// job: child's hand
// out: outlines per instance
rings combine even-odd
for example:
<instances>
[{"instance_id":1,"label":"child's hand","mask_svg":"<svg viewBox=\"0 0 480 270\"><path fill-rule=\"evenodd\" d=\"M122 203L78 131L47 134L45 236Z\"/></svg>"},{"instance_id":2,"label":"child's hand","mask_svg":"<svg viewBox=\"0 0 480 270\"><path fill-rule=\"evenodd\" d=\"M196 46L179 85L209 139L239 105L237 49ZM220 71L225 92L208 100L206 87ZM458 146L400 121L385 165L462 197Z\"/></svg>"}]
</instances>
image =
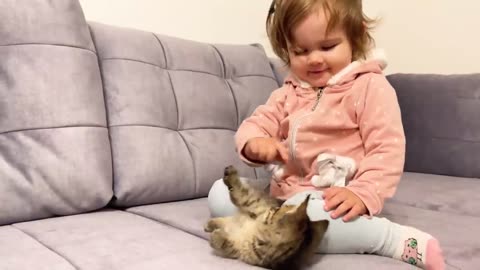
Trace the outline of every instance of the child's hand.
<instances>
[{"instance_id":1,"label":"child's hand","mask_svg":"<svg viewBox=\"0 0 480 270\"><path fill-rule=\"evenodd\" d=\"M285 146L281 142L274 138L262 138L253 138L248 141L243 149L243 153L249 160L256 161L263 163L270 163L274 161L279 161L285 163L288 159L288 152Z\"/></svg>"},{"instance_id":2,"label":"child's hand","mask_svg":"<svg viewBox=\"0 0 480 270\"><path fill-rule=\"evenodd\" d=\"M325 210L330 211L336 209L330 214L333 219L343 216L343 221L347 222L354 219L359 216L367 213L366 207L362 200L356 195L348 189L343 187L334 187L324 190L323 197L325 201Z\"/></svg>"}]
</instances>

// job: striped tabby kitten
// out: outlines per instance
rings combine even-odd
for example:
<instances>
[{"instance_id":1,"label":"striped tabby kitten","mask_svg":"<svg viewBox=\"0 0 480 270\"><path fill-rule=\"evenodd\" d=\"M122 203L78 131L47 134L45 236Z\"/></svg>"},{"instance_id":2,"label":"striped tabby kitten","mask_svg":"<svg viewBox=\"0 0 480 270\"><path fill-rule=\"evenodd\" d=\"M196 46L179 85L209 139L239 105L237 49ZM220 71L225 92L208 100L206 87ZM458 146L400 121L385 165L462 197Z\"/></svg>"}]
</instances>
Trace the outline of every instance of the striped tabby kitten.
<instances>
[{"instance_id":1,"label":"striped tabby kitten","mask_svg":"<svg viewBox=\"0 0 480 270\"><path fill-rule=\"evenodd\" d=\"M284 205L260 191L250 187L240 180L236 170L233 166L225 168L223 181L229 189L232 202L240 209L236 215L229 217L211 218L205 226L205 231L211 233L210 244L213 249L222 256L240 260L249 264L274 269L297 269L305 265L315 252L328 226L327 220L313 222L309 220L306 211L309 197L298 206Z\"/></svg>"}]
</instances>

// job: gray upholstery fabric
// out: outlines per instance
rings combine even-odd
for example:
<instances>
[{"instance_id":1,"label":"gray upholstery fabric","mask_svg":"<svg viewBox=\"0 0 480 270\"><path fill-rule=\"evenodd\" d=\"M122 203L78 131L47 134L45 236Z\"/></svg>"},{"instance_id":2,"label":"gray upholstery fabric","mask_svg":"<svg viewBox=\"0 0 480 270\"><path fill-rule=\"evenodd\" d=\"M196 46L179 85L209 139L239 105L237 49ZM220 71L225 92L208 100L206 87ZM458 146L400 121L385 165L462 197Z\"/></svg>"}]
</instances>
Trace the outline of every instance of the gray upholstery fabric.
<instances>
[{"instance_id":1,"label":"gray upholstery fabric","mask_svg":"<svg viewBox=\"0 0 480 270\"><path fill-rule=\"evenodd\" d=\"M388 75L388 79L396 90L401 107L404 126L407 139L407 152L405 170L413 172L429 173L465 177L473 177L480 178L480 123L479 119L480 113L480 74L458 75L403 74Z\"/></svg>"},{"instance_id":2,"label":"gray upholstery fabric","mask_svg":"<svg viewBox=\"0 0 480 270\"><path fill-rule=\"evenodd\" d=\"M289 71L289 67L281 60L280 59L275 57L272 57L269 59L272 69L274 72L278 85L283 85L285 77L287 76Z\"/></svg>"},{"instance_id":3,"label":"gray upholstery fabric","mask_svg":"<svg viewBox=\"0 0 480 270\"><path fill-rule=\"evenodd\" d=\"M208 239L208 235L203 229L210 215L206 198L201 198L197 199L187 200L176 202L171 202L139 206L128 208L126 211L166 224L204 239Z\"/></svg>"},{"instance_id":4,"label":"gray upholstery fabric","mask_svg":"<svg viewBox=\"0 0 480 270\"><path fill-rule=\"evenodd\" d=\"M77 0L2 0L0 3L0 31L1 35L0 42L1 46L22 45L37 45L41 46L46 44L57 45L64 47L67 46L93 51L94 47L88 30L85 26L85 20L83 12L79 3Z\"/></svg>"},{"instance_id":5,"label":"gray upholstery fabric","mask_svg":"<svg viewBox=\"0 0 480 270\"><path fill-rule=\"evenodd\" d=\"M480 217L480 209L479 205L480 199L480 187L478 179L469 178L453 177L437 175L405 172L395 195L391 200L394 202L424 209L449 213Z\"/></svg>"},{"instance_id":6,"label":"gray upholstery fabric","mask_svg":"<svg viewBox=\"0 0 480 270\"><path fill-rule=\"evenodd\" d=\"M33 269L40 270L76 270L68 261L53 251L47 248L35 239L18 229L12 226L0 226L0 269L7 270L29 270Z\"/></svg>"},{"instance_id":7,"label":"gray upholstery fabric","mask_svg":"<svg viewBox=\"0 0 480 270\"><path fill-rule=\"evenodd\" d=\"M446 261L447 265L452 267L448 269L477 269L480 264L480 244L479 231L480 217L475 217L429 210L403 205L396 203L387 203L381 215L393 221L401 224L413 226L429 233L437 238L440 242Z\"/></svg>"},{"instance_id":8,"label":"gray upholstery fabric","mask_svg":"<svg viewBox=\"0 0 480 270\"><path fill-rule=\"evenodd\" d=\"M206 195L212 183L221 177L225 166L235 164L247 177L255 177L255 171L243 164L238 158L234 148L233 135L240 122L252 112L258 104L265 102L271 91L278 86L263 49L256 46L224 45L212 45L95 23L90 23L91 31L99 54L104 85L113 153L115 205L129 206L201 197Z\"/></svg>"},{"instance_id":9,"label":"gray upholstery fabric","mask_svg":"<svg viewBox=\"0 0 480 270\"><path fill-rule=\"evenodd\" d=\"M382 215L398 223L416 227L430 233L440 240L449 265L448 269L473 269L480 264L480 253L478 249L480 241L477 237L472 237L479 233L480 218L461 215L447 212L434 211L408 206L395 202L388 202ZM210 216L207 207L207 200L203 198L194 200L141 206L129 208L128 211L166 224L202 238L208 239L208 235L202 231L203 226ZM367 269L373 264L378 264L377 269L411 269L405 263L372 255L332 255L328 254L321 257L313 269ZM358 262L355 267L354 261ZM450 180L454 182L455 178Z\"/></svg>"},{"instance_id":10,"label":"gray upholstery fabric","mask_svg":"<svg viewBox=\"0 0 480 270\"><path fill-rule=\"evenodd\" d=\"M0 1L0 185L0 225L46 217L79 213L100 208L106 205L112 196L112 180L111 157L106 124L106 114L98 63L91 38L78 1L70 0L43 1L21 0Z\"/></svg>"},{"instance_id":11,"label":"gray upholstery fabric","mask_svg":"<svg viewBox=\"0 0 480 270\"><path fill-rule=\"evenodd\" d=\"M248 266L240 262L221 258L212 254L211 249L206 241L166 225L132 214L122 211L105 210L91 213L16 224L15 227L43 244L48 249L60 255L78 270L130 270L135 269L148 270L171 269L197 269L202 270L227 269L261 269ZM12 269L19 269L14 264Z\"/></svg>"}]
</instances>

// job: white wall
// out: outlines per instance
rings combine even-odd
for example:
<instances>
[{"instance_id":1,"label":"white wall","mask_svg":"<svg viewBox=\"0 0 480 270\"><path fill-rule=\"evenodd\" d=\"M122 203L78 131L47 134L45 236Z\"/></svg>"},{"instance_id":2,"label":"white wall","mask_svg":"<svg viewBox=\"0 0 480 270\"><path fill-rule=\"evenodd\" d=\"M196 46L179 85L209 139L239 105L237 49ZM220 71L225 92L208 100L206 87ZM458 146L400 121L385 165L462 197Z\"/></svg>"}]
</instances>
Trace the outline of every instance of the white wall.
<instances>
[{"instance_id":1,"label":"white wall","mask_svg":"<svg viewBox=\"0 0 480 270\"><path fill-rule=\"evenodd\" d=\"M451 0L364 0L365 12L371 16L379 16L383 19L374 34L377 41L377 46L385 49L390 60L386 73L403 72L430 73L467 73L480 72L480 1L472 0L455 1ZM115 25L135 28L204 42L221 43L260 43L264 45L269 55L273 55L266 37L264 22L271 0L80 0L87 19Z\"/></svg>"}]
</instances>

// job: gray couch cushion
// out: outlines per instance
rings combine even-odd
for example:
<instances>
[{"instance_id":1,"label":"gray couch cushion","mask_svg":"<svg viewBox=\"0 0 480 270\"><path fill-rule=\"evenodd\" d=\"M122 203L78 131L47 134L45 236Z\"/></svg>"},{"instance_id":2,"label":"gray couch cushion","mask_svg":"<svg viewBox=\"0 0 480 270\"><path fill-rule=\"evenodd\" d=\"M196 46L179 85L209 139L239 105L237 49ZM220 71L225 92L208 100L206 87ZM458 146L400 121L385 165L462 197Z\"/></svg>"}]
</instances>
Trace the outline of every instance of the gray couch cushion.
<instances>
[{"instance_id":1,"label":"gray couch cushion","mask_svg":"<svg viewBox=\"0 0 480 270\"><path fill-rule=\"evenodd\" d=\"M197 269L201 270L232 269L238 270L245 269L261 269L248 266L237 261L217 257L212 253L208 243L204 240L171 227L127 212L110 210L91 213L16 224L13 226L22 231L41 243L50 250L60 255L77 269L94 270L128 270L135 269L148 270L171 269ZM12 269L16 269L22 262L14 262Z\"/></svg>"},{"instance_id":2,"label":"gray couch cushion","mask_svg":"<svg viewBox=\"0 0 480 270\"><path fill-rule=\"evenodd\" d=\"M0 225L57 215L73 214L97 209L106 205L112 196L112 177L110 148L106 126L106 115L98 63L91 38L78 1L70 0L42 1L20 0L0 1L0 190Z\"/></svg>"},{"instance_id":3,"label":"gray couch cushion","mask_svg":"<svg viewBox=\"0 0 480 270\"><path fill-rule=\"evenodd\" d=\"M196 199L174 202L147 205L128 208L126 211L154 220L161 222L204 239L208 239L208 235L203 229L210 215L206 198L199 198L201 199Z\"/></svg>"},{"instance_id":4,"label":"gray couch cushion","mask_svg":"<svg viewBox=\"0 0 480 270\"><path fill-rule=\"evenodd\" d=\"M81 49L94 50L94 46L87 28L85 26L85 20L84 15L78 0L2 0L0 3L0 28L1 36L0 43L2 46L9 45L36 45L54 44L62 46L67 46L76 47Z\"/></svg>"},{"instance_id":5,"label":"gray couch cushion","mask_svg":"<svg viewBox=\"0 0 480 270\"><path fill-rule=\"evenodd\" d=\"M244 175L255 178L255 171L242 163L235 152L233 139L234 133L240 122L252 112L258 104L263 103L278 85L263 49L255 46L212 45L95 23L90 23L91 29L101 62L113 154L115 205L120 206L130 206L206 196L212 182L221 177L225 166L235 164Z\"/></svg>"},{"instance_id":6,"label":"gray couch cushion","mask_svg":"<svg viewBox=\"0 0 480 270\"><path fill-rule=\"evenodd\" d=\"M465 216L457 214L423 209L397 203L390 202L385 205L382 215L397 223L416 227L429 233L438 238L444 251L448 265L448 269L476 269L475 266L480 265L480 240L477 236L480 231L480 217ZM128 211L169 225L208 240L208 235L202 231L203 225L209 218L207 199L199 199L188 201L134 207L126 210ZM378 263L384 269L394 269L392 267L405 267L400 269L408 269L408 265L392 260L385 260L377 256L364 255L360 256L348 255L349 256L327 255L312 269L330 269L326 267L333 262L339 263L334 269L351 269L354 258L358 260L359 269L370 269L365 266L373 262Z\"/></svg>"},{"instance_id":7,"label":"gray couch cushion","mask_svg":"<svg viewBox=\"0 0 480 270\"><path fill-rule=\"evenodd\" d=\"M32 269L43 270L75 270L77 269L62 257L53 251L47 248L39 242L24 232L12 226L0 226L0 269L7 270L28 270Z\"/></svg>"},{"instance_id":8,"label":"gray couch cushion","mask_svg":"<svg viewBox=\"0 0 480 270\"><path fill-rule=\"evenodd\" d=\"M440 174L464 177L473 177L480 178L480 123L479 119L480 113L480 74L462 75L395 74L387 77L396 90L401 107L404 126L407 139L407 149L405 170L413 172Z\"/></svg>"},{"instance_id":9,"label":"gray couch cushion","mask_svg":"<svg viewBox=\"0 0 480 270\"><path fill-rule=\"evenodd\" d=\"M480 185L478 179L446 176L405 172L395 195L390 201L420 208L449 213L452 213L480 217L480 210L479 206L480 198Z\"/></svg>"},{"instance_id":10,"label":"gray couch cushion","mask_svg":"<svg viewBox=\"0 0 480 270\"><path fill-rule=\"evenodd\" d=\"M447 269L477 269L480 264L480 239L478 236L480 232L480 217L475 217L443 212L427 210L396 203L387 203L381 215L395 222L406 225L413 226L429 233L437 238L440 242L448 266Z\"/></svg>"}]
</instances>

